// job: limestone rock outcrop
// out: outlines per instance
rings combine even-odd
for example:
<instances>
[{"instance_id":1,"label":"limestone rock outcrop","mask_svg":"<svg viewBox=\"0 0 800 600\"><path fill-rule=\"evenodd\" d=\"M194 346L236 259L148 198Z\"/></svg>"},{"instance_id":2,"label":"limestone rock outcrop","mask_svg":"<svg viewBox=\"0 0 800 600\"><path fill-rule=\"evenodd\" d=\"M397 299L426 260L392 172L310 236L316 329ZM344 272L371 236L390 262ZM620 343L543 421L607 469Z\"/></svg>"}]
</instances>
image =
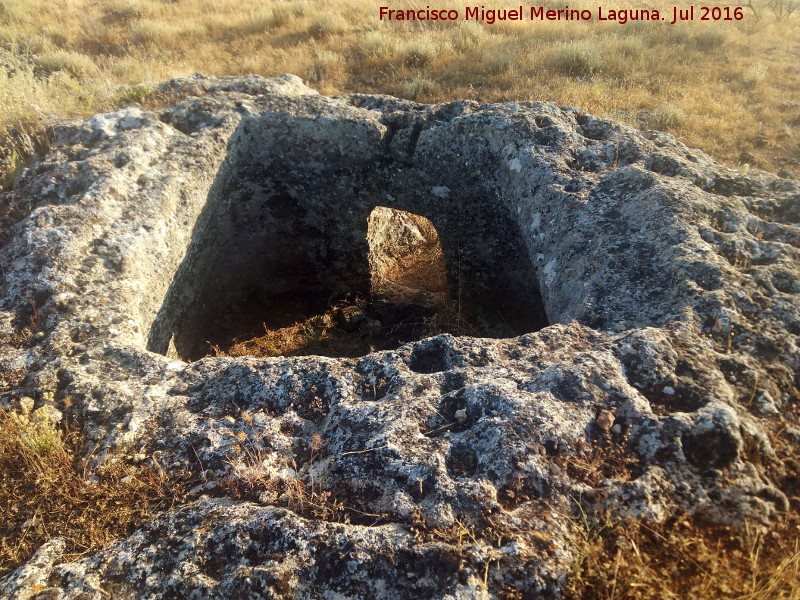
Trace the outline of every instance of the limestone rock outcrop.
<instances>
[{"instance_id":1,"label":"limestone rock outcrop","mask_svg":"<svg viewBox=\"0 0 800 600\"><path fill-rule=\"evenodd\" d=\"M644 132L544 101L481 105L467 101L428 106L382 96L322 97L295 77L193 78L171 80L160 92L176 96L174 106L153 112L130 108L56 126L51 151L22 172L6 202L0 239L0 367L6 374L1 403L12 408L23 396L72 412L85 429L93 461L140 461L193 478L191 498L111 546L74 562L59 562L63 547L56 538L0 584L0 596L29 598L44 588L48 598L440 598L557 597L577 553L578 511L611 510L620 518L662 522L684 512L739 527L747 520L764 523L800 497L786 448L800 412L800 184L762 172L731 171L662 132ZM269 359L204 357L217 315L248 299L264 307L285 294L327 297L370 279L366 221L376 205L428 217L438 231L450 281L502 311L514 336L494 339L441 335L359 358L286 357Z\"/></svg>"}]
</instances>

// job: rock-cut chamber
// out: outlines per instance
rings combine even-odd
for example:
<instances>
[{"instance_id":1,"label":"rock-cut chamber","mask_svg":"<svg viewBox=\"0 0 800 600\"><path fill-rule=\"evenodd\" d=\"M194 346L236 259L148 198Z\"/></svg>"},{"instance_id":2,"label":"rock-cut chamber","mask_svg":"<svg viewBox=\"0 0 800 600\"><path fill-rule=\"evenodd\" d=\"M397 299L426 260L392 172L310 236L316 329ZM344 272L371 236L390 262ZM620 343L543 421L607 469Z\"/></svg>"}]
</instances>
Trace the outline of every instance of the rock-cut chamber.
<instances>
[{"instance_id":1,"label":"rock-cut chamber","mask_svg":"<svg viewBox=\"0 0 800 600\"><path fill-rule=\"evenodd\" d=\"M536 330L547 324L533 267L505 199L479 179L437 168L394 164L377 145L371 158L360 144L337 145L335 132L325 136L326 123L314 123L313 140L303 140L254 117L245 120L230 142L228 151L193 228L192 238L149 331L148 350L191 361L218 352L267 356L285 354L359 355L441 332L488 337L506 337Z\"/></svg>"}]
</instances>

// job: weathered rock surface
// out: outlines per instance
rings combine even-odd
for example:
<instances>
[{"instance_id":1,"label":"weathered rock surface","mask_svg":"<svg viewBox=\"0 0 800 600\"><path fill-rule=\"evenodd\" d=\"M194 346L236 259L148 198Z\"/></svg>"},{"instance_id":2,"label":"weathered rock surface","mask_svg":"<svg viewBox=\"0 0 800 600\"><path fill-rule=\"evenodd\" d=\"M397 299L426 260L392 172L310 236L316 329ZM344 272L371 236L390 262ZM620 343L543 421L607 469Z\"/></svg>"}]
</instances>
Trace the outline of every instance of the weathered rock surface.
<instances>
[{"instance_id":1,"label":"weathered rock surface","mask_svg":"<svg viewBox=\"0 0 800 600\"><path fill-rule=\"evenodd\" d=\"M536 102L478 105L468 101L426 106L378 96L323 97L290 75L278 79L185 77L163 86L182 100L160 112L127 109L59 126L52 152L22 173L10 198L0 250L3 404L12 405L25 395L73 412L83 421L95 461L136 460L191 473L197 484L190 500L110 547L75 562L57 564L63 548L56 538L0 585L0 596L15 598L494 598L516 589L531 598L557 596L577 552L575 511L611 507L622 517L662 522L683 511L740 527L747 520L765 523L800 493L782 452L798 413L800 374L800 184L760 172L740 173L723 167L662 132L639 132L571 108ZM428 217L437 228L451 277L475 284L465 292L508 308L517 337L486 339L442 335L359 359L297 358L199 358L216 315L247 296L268 307L281 294L331 294L370 279L365 236L369 212L379 204Z\"/></svg>"}]
</instances>

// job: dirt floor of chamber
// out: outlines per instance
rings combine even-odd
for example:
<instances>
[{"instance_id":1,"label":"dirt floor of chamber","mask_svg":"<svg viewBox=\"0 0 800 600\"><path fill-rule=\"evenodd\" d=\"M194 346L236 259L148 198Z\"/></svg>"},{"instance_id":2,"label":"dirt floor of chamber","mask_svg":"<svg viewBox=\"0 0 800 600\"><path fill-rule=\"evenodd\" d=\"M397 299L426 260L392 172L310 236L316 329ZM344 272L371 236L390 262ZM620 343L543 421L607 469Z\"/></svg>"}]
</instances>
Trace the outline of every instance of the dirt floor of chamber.
<instances>
[{"instance_id":1,"label":"dirt floor of chamber","mask_svg":"<svg viewBox=\"0 0 800 600\"><path fill-rule=\"evenodd\" d=\"M486 334L465 303L452 296L439 254L428 249L403 258L392 271L379 280L373 280L371 289L327 298L312 294L289 294L273 299L268 306L254 302L246 302L233 306L216 324L218 335L209 344L209 356L251 356L262 357L315 355L333 357L357 357L379 350L390 350L406 343L441 333L480 336Z\"/></svg>"},{"instance_id":2,"label":"dirt floor of chamber","mask_svg":"<svg viewBox=\"0 0 800 600\"><path fill-rule=\"evenodd\" d=\"M359 294L351 293L335 301L323 311L304 317L293 307L282 307L285 313L295 312L297 318L290 324L279 327L269 327L266 322L261 323L258 331L234 336L227 341L223 339L216 343L210 342L209 356L252 356L261 357L314 355L333 357L357 357L379 350L394 349L403 344L441 333L463 334L468 331L478 334L478 326L459 314L456 301L448 301L438 305L405 305L392 302L391 298L380 294Z\"/></svg>"}]
</instances>

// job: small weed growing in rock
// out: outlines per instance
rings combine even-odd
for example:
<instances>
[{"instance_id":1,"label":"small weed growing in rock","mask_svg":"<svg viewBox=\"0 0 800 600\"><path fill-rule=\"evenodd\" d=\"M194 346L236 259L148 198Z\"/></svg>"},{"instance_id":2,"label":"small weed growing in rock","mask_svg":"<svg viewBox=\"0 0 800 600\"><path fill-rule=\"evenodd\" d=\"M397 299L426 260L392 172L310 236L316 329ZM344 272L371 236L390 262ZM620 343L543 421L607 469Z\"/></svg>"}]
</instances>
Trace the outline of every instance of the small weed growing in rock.
<instances>
[{"instance_id":1,"label":"small weed growing in rock","mask_svg":"<svg viewBox=\"0 0 800 600\"><path fill-rule=\"evenodd\" d=\"M14 149L9 149L9 156L6 158L7 166L5 171L0 178L0 189L9 188L18 174L24 166L24 161L21 155Z\"/></svg>"},{"instance_id":2,"label":"small weed growing in rock","mask_svg":"<svg viewBox=\"0 0 800 600\"><path fill-rule=\"evenodd\" d=\"M339 523L375 523L385 519L384 515L362 511L357 499L351 496L345 497L334 490L326 489L315 480L313 469L315 462L322 459L328 454L323 436L315 434L308 447L302 448L300 454L294 459L289 460L266 451L263 440L244 437L239 440L239 449L232 453L228 462L231 468L228 474L217 482L226 496L241 499L245 498L260 503L286 507L304 517Z\"/></svg>"}]
</instances>

